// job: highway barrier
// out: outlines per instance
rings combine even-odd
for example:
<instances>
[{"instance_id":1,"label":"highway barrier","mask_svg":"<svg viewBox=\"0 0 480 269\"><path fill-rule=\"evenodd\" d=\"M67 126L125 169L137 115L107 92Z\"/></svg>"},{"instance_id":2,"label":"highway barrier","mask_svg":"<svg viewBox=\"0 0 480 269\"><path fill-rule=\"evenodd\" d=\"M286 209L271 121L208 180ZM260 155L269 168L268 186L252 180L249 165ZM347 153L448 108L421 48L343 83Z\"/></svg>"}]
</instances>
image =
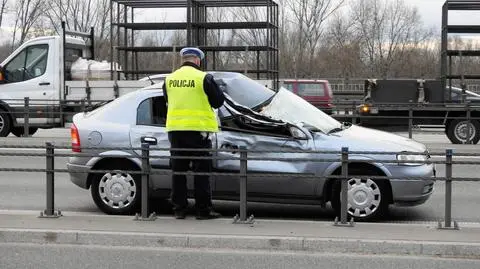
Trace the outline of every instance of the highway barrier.
<instances>
[{"instance_id":1,"label":"highway barrier","mask_svg":"<svg viewBox=\"0 0 480 269\"><path fill-rule=\"evenodd\" d=\"M449 148L444 152L397 152L375 151L350 151L345 146L339 151L331 151L281 150L277 151L255 150L249 150L245 148L227 149L175 149L156 147L152 148L148 141L143 141L140 148L128 147L81 147L82 152L56 152L56 150L72 150L72 147L57 146L52 142L46 142L45 146L5 145L1 148L18 149L44 149L45 153L0 151L0 156L6 156L45 157L46 163L45 169L33 168L0 168L0 172L40 172L46 174L46 209L40 213L40 217L51 218L57 218L63 216L60 211L55 210L55 176L59 173L84 173L55 168L55 157L82 157L89 158L94 157L107 158L120 156L113 154L87 153L90 148L96 152L105 152L112 150L135 152L129 159L135 159L141 165L139 170L126 169L121 171L105 169L90 170L88 174L101 173L126 173L140 176L141 184L141 212L135 216L134 220L152 221L156 219L155 211L149 215L149 188L152 175L161 175L169 179L173 174L221 176L234 176L239 177L239 212L233 219L233 223L248 224L255 222L253 214L247 217L248 207L248 180L256 177L269 178L292 177L292 173L267 173L249 170L249 163L259 161L273 161L293 163L300 162L328 162L336 164L342 171L338 174L332 173L327 175L317 174L317 172L307 173L294 173L294 178L318 178L324 180L341 180L340 199L341 210L333 222L337 226L354 226L354 218L350 217L347 213L349 169L351 163L376 164L391 164L402 165L407 163L411 165L416 164L444 164L447 168L444 176L437 175L425 177L405 177L401 179L445 181L445 212L443 221L438 222L438 229L458 229L458 223L452 219L452 183L470 181L476 182L480 179L475 177L470 178L452 177L453 165L480 165L480 161L459 161L454 159L458 157L479 157L479 153L458 153ZM153 159L162 159L166 160L188 158L184 156L171 156L167 154L157 154L162 151L166 153L171 150L180 151L208 151L208 155L203 157L197 156L190 159L229 160L239 162L239 171L220 172L214 170L205 173L195 172L173 172L167 168L153 169L150 164ZM367 180L387 180L395 179L388 176L370 175L355 175L355 178ZM407 155L421 155L425 156L424 160L401 160L397 158L398 154ZM303 158L301 153L314 154L319 158ZM432 160L431 156L443 156L445 160ZM222 152L230 153L227 157L218 155ZM377 157L375 158L357 158L365 155ZM262 153L268 153L269 158L263 155L258 157ZM152 155L152 151L158 153Z\"/></svg>"},{"instance_id":2,"label":"highway barrier","mask_svg":"<svg viewBox=\"0 0 480 269\"><path fill-rule=\"evenodd\" d=\"M381 129L388 128L387 123L408 132L409 138L413 138L413 133L420 130L417 126L425 126L437 128L445 128L447 120L465 120L468 126L473 126L473 122L480 124L480 105L468 102L462 103L417 103L413 102L403 103L370 103L359 100L339 100L332 102L333 108L327 112L334 118L342 122L348 122L359 125ZM54 100L32 99L27 98L21 99L8 99L9 103L16 103L17 105L9 110L0 112L10 116L12 123L14 117L17 121L24 120L21 129L17 127L11 130L15 135L21 137L28 137L32 135L34 129L47 125L51 127L62 127L69 122L72 116L83 111L87 112L112 100ZM466 132L464 144L473 144L470 128L465 128ZM37 123L39 118L48 119L50 123ZM76 112L63 109L67 106L70 110L75 107ZM381 126L378 125L378 120L384 120ZM376 113L381 110L382 116ZM56 106L51 104L61 104ZM58 123L53 123L55 119Z\"/></svg>"}]
</instances>

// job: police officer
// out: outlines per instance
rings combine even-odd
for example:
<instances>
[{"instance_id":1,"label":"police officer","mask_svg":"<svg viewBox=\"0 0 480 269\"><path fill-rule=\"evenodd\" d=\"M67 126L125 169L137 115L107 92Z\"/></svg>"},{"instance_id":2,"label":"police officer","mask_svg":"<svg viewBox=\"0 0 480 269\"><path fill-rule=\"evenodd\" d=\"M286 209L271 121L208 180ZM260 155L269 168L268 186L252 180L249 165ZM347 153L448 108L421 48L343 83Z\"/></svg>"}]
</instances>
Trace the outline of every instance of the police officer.
<instances>
[{"instance_id":1,"label":"police officer","mask_svg":"<svg viewBox=\"0 0 480 269\"><path fill-rule=\"evenodd\" d=\"M211 75L200 70L200 63L205 54L198 48L185 48L180 51L183 64L179 69L166 77L163 87L164 96L168 104L166 126L171 148L179 148L204 149L211 148L210 134L218 131L218 124L216 116L212 108L222 107L225 97ZM194 175L196 219L208 219L217 218L221 215L213 211L209 176L201 175ZM180 219L185 219L188 205L186 179L186 175L173 175L171 197L175 218ZM184 159L171 159L170 163L173 172L185 172L191 169L195 172L211 172L212 160ZM171 156L212 156L206 151L178 151L170 150Z\"/></svg>"}]
</instances>

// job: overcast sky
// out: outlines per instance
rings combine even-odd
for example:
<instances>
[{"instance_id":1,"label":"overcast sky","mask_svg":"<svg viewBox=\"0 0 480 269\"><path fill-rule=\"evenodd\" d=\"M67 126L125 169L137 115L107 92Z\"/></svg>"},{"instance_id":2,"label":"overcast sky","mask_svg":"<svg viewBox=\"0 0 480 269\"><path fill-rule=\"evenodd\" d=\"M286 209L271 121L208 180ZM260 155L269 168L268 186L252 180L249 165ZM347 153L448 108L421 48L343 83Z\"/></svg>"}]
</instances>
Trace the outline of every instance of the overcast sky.
<instances>
[{"instance_id":1,"label":"overcast sky","mask_svg":"<svg viewBox=\"0 0 480 269\"><path fill-rule=\"evenodd\" d=\"M404 0L407 4L412 5L417 7L420 14L425 24L429 26L433 26L436 30L440 31L441 27L442 13L442 7L446 0ZM471 24L480 25L480 12L474 11L449 11L449 24Z\"/></svg>"},{"instance_id":2,"label":"overcast sky","mask_svg":"<svg viewBox=\"0 0 480 269\"><path fill-rule=\"evenodd\" d=\"M431 27L439 34L441 29L442 7L446 0L403 0L409 5L416 6L426 26ZM450 24L471 24L480 25L480 12L466 11L450 11L449 14ZM145 17L151 17L147 21L152 19L157 21L162 19L163 16L158 14L164 12L147 12L148 16ZM174 10L168 10L167 14L167 21L172 21L171 17L178 16L178 12L171 12ZM1 35L5 35L5 32L0 31L0 40L3 39ZM7 24L13 24L11 16L9 16L10 21L11 22ZM182 11L180 16L184 18L184 13ZM137 15L136 19L143 17Z\"/></svg>"}]
</instances>

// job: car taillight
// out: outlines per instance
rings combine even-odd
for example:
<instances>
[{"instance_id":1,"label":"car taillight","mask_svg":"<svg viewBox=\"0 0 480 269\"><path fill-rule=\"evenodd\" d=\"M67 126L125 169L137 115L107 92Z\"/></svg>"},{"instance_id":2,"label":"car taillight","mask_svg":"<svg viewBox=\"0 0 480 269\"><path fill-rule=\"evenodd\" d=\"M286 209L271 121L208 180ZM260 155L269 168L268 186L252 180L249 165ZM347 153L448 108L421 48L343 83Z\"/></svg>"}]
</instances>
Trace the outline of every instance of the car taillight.
<instances>
[{"instance_id":1,"label":"car taillight","mask_svg":"<svg viewBox=\"0 0 480 269\"><path fill-rule=\"evenodd\" d=\"M76 128L75 124L72 124L70 130L71 128L71 137L72 151L75 152L81 152L81 148L80 139L77 127Z\"/></svg>"}]
</instances>

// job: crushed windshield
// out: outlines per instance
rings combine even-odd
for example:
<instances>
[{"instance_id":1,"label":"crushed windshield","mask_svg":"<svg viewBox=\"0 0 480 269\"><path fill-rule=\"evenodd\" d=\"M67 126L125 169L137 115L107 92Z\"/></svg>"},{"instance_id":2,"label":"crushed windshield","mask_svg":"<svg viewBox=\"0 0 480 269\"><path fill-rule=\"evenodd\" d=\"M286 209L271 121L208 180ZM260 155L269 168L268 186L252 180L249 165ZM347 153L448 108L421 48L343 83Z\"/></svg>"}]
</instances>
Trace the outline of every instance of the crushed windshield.
<instances>
[{"instance_id":1,"label":"crushed windshield","mask_svg":"<svg viewBox=\"0 0 480 269\"><path fill-rule=\"evenodd\" d=\"M249 108L254 109L269 100L275 93L274 91L266 87L257 81L251 79L241 74L228 72L210 72L214 77L222 90L238 103Z\"/></svg>"},{"instance_id":2,"label":"crushed windshield","mask_svg":"<svg viewBox=\"0 0 480 269\"><path fill-rule=\"evenodd\" d=\"M267 106L263 107L260 113L270 117L308 128L314 131L320 131L324 133L330 133L335 131L344 129L345 127L342 123L329 116L302 98L282 87Z\"/></svg>"}]
</instances>

